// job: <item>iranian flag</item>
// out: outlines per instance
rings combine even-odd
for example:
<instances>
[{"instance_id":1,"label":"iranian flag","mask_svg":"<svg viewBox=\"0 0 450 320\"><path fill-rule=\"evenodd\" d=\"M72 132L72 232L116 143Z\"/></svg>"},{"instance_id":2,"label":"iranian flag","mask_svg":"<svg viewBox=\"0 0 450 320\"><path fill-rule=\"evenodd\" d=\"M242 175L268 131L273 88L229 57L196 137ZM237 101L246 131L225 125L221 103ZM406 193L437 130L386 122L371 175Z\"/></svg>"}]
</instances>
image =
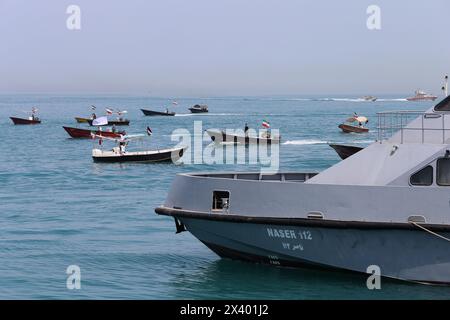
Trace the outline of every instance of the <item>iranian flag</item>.
<instances>
[{"instance_id":1,"label":"iranian flag","mask_svg":"<svg viewBox=\"0 0 450 320\"><path fill-rule=\"evenodd\" d=\"M262 124L262 128L263 127L267 129L270 128L270 124L267 120L263 120Z\"/></svg>"},{"instance_id":2,"label":"iranian flag","mask_svg":"<svg viewBox=\"0 0 450 320\"><path fill-rule=\"evenodd\" d=\"M106 108L106 113L110 115L112 115L113 114L113 110L109 108Z\"/></svg>"}]
</instances>

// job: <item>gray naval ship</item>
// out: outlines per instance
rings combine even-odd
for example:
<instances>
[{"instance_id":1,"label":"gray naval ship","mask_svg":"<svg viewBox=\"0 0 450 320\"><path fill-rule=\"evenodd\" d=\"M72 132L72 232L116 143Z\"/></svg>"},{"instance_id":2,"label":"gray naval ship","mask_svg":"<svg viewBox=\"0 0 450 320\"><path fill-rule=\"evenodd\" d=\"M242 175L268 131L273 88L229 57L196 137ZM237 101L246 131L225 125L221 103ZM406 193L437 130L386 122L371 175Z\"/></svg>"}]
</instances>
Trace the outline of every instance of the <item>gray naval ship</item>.
<instances>
[{"instance_id":1,"label":"gray naval ship","mask_svg":"<svg viewBox=\"0 0 450 320\"><path fill-rule=\"evenodd\" d=\"M378 113L378 141L320 173L279 173L270 175L258 173L214 173L180 174L176 176L164 205L155 209L156 213L173 217L178 232L187 230L221 257L273 264L279 266L313 266L365 273L373 264L380 268L382 276L421 283L450 283L450 96L425 112L405 111Z\"/></svg>"}]
</instances>

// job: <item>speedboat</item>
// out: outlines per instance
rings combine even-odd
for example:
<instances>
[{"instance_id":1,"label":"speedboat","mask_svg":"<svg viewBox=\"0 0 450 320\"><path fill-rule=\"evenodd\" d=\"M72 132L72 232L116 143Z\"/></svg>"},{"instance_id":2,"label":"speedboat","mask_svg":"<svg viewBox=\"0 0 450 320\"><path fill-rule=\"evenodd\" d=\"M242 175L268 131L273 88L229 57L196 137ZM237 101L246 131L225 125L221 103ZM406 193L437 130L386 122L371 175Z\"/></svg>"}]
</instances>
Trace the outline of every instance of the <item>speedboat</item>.
<instances>
[{"instance_id":1,"label":"speedboat","mask_svg":"<svg viewBox=\"0 0 450 320\"><path fill-rule=\"evenodd\" d=\"M406 98L406 100L411 101L433 101L437 99L437 96L432 95L425 92L421 90L416 90L415 92L415 96Z\"/></svg>"},{"instance_id":2,"label":"speedboat","mask_svg":"<svg viewBox=\"0 0 450 320\"><path fill-rule=\"evenodd\" d=\"M169 110L164 111L166 112L157 111L142 109L141 110L145 116L175 116L175 112L169 112Z\"/></svg>"},{"instance_id":3,"label":"speedboat","mask_svg":"<svg viewBox=\"0 0 450 320\"><path fill-rule=\"evenodd\" d=\"M156 213L174 218L177 232L188 231L221 257L284 266L300 267L305 266L347 271L366 274L376 265L383 277L429 284L450 284L450 218L449 209L450 173L450 96L425 112L409 111L392 111L378 113L378 140L364 149L320 172L280 172L273 174L259 172L183 173L176 176L164 204L155 209Z\"/></svg>"},{"instance_id":4,"label":"speedboat","mask_svg":"<svg viewBox=\"0 0 450 320\"><path fill-rule=\"evenodd\" d=\"M191 113L208 113L208 106L206 105L199 105L197 104L190 108L189 109Z\"/></svg>"},{"instance_id":5,"label":"speedboat","mask_svg":"<svg viewBox=\"0 0 450 320\"><path fill-rule=\"evenodd\" d=\"M101 136L114 138L118 138L121 136L126 134L126 132L124 131L116 131L118 132L109 131L93 130L70 127L63 126L63 127L68 134L73 138L92 138L92 134L98 135Z\"/></svg>"},{"instance_id":6,"label":"speedboat","mask_svg":"<svg viewBox=\"0 0 450 320\"><path fill-rule=\"evenodd\" d=\"M362 150L364 148L362 147L350 145L336 144L329 144L330 147L334 149L341 159L345 159Z\"/></svg>"},{"instance_id":7,"label":"speedboat","mask_svg":"<svg viewBox=\"0 0 450 320\"><path fill-rule=\"evenodd\" d=\"M249 144L257 144L261 143L272 144L276 144L280 143L281 136L271 136L269 132L262 132L259 136L253 135L249 135L233 133L227 132L223 130L209 129L205 130L213 142L220 143L224 142L224 143Z\"/></svg>"},{"instance_id":8,"label":"speedboat","mask_svg":"<svg viewBox=\"0 0 450 320\"><path fill-rule=\"evenodd\" d=\"M171 161L175 163L180 160L187 148L187 146L169 148L153 150L135 151L128 151L126 148L131 140L142 139L146 136L138 134L136 135L126 135L116 139L102 136L104 135L93 135L93 138L99 138L99 145L103 139L115 141L118 144L111 150L102 150L98 148L94 148L92 151L92 157L94 162L112 163L113 162L166 162Z\"/></svg>"},{"instance_id":9,"label":"speedboat","mask_svg":"<svg viewBox=\"0 0 450 320\"><path fill-rule=\"evenodd\" d=\"M363 116L359 116L355 113L352 117L348 118L345 123L339 124L338 127L339 128L345 133L365 133L369 131L370 130L366 127L363 126L368 123L368 119L367 118ZM355 124L357 123L358 125Z\"/></svg>"},{"instance_id":10,"label":"speedboat","mask_svg":"<svg viewBox=\"0 0 450 320\"><path fill-rule=\"evenodd\" d=\"M362 97L363 100L368 101L375 102L377 99L377 97L371 96L366 96Z\"/></svg>"}]
</instances>

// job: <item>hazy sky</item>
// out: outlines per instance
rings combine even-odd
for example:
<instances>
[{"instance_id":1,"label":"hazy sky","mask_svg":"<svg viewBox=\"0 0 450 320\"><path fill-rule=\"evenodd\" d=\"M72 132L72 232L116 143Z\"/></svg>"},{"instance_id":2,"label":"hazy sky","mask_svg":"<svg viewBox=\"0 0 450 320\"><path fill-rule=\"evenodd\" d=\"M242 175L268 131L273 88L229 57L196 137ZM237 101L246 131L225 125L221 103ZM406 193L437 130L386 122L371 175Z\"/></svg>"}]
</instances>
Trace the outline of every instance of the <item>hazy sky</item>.
<instances>
[{"instance_id":1,"label":"hazy sky","mask_svg":"<svg viewBox=\"0 0 450 320\"><path fill-rule=\"evenodd\" d=\"M310 0L90 0L0 0L0 92L111 93L142 93L163 96L197 96L346 93L408 93L419 87L438 94L443 74L450 71L450 47L449 26L450 0L411 1L357 0L334 1ZM81 7L81 30L71 31L66 28L66 9L71 3ZM381 30L368 30L366 8L374 3L381 8Z\"/></svg>"}]
</instances>

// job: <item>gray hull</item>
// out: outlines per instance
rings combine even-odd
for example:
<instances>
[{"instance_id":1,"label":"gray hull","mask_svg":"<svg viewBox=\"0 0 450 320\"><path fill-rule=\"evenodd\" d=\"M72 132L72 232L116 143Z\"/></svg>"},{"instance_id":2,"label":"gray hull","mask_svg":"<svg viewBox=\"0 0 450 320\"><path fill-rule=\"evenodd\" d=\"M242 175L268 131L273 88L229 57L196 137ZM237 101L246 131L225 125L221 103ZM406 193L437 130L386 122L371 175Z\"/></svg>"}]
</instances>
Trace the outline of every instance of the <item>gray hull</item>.
<instances>
[{"instance_id":1,"label":"gray hull","mask_svg":"<svg viewBox=\"0 0 450 320\"><path fill-rule=\"evenodd\" d=\"M443 283L450 284L450 268L449 243L421 230L410 228L400 229L362 224L354 228L347 228L343 225L320 227L321 221L306 222L303 227L299 221L283 224L274 224L261 221L254 222L236 219L215 220L210 213L204 220L199 213L196 218L183 214L176 215L170 214L175 216L188 231L221 257L261 263L266 263L278 266L330 268L362 273L366 273L369 266L375 265L380 267L382 276L403 280L427 283ZM440 232L440 234L449 237L450 232ZM159 213L166 214L160 208Z\"/></svg>"}]
</instances>

